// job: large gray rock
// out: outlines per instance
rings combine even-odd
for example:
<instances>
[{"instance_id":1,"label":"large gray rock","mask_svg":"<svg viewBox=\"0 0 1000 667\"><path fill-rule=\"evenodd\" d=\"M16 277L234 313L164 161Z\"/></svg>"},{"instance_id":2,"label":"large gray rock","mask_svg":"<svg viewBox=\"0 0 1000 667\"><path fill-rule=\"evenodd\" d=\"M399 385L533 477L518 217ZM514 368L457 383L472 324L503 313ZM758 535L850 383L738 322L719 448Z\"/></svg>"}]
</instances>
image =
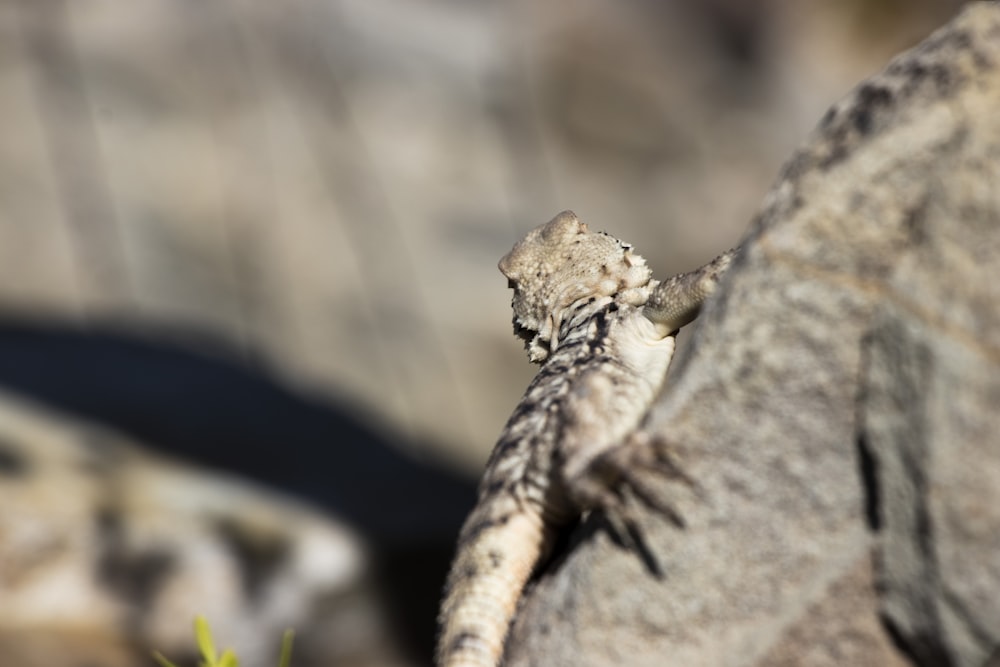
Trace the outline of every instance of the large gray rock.
<instances>
[{"instance_id":1,"label":"large gray rock","mask_svg":"<svg viewBox=\"0 0 1000 667\"><path fill-rule=\"evenodd\" d=\"M824 117L814 135L788 162L746 237L745 250L716 298L708 304L650 420L649 429L671 442L688 473L701 482L697 494L666 480L661 488L688 520L683 531L650 513L643 524L666 575L658 582L635 556L610 541L597 516L586 522L568 555L541 578L520 612L509 644L510 665L806 665L984 665L1000 643L1000 162L1000 5L972 4L959 17L858 87Z\"/></svg>"}]
</instances>

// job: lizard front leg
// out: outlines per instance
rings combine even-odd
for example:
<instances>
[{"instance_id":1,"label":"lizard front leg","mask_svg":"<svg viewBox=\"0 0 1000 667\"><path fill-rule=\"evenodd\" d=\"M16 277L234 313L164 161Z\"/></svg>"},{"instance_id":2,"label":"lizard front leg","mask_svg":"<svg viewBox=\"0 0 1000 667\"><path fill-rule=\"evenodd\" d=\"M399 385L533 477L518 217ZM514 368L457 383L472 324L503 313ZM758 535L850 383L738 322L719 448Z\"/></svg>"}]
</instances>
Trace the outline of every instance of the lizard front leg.
<instances>
[{"instance_id":1,"label":"lizard front leg","mask_svg":"<svg viewBox=\"0 0 1000 667\"><path fill-rule=\"evenodd\" d=\"M705 300L714 293L720 281L741 248L734 248L724 253L707 264L692 272L675 275L660 283L654 288L650 297L643 309L643 314L665 332L675 331L694 320L698 315Z\"/></svg>"}]
</instances>

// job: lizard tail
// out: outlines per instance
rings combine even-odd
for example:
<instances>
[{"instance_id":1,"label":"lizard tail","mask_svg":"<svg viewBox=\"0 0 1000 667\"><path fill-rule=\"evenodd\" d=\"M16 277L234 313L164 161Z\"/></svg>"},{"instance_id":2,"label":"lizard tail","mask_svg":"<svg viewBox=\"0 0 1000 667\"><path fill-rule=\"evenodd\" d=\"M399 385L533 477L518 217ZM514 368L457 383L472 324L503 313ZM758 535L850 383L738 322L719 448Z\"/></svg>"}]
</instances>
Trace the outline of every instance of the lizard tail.
<instances>
[{"instance_id":1,"label":"lizard tail","mask_svg":"<svg viewBox=\"0 0 1000 667\"><path fill-rule=\"evenodd\" d=\"M551 546L553 529L546 527L540 514L522 511L497 519L484 519L475 513L468 520L459 539L458 551L447 580L439 621L440 627L436 657L437 667L496 667L500 662L508 630L523 589L537 562L546 556Z\"/></svg>"}]
</instances>

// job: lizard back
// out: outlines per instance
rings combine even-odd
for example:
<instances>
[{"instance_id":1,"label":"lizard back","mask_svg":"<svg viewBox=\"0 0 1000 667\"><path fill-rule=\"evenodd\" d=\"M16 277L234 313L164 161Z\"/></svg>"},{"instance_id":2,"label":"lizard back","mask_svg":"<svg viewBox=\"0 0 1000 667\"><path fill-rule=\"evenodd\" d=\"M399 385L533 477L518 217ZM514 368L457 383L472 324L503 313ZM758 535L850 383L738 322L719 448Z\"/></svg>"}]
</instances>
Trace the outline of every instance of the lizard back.
<instances>
[{"instance_id":1,"label":"lizard back","mask_svg":"<svg viewBox=\"0 0 1000 667\"><path fill-rule=\"evenodd\" d=\"M457 554L447 581L440 619L437 664L447 667L492 667L499 663L507 631L526 582L549 554L559 531L589 508L574 492L574 481L594 458L620 444L638 425L661 385L673 351L674 337L666 335L641 313L655 283L641 257L632 254L629 246L607 235L592 233L569 212L528 234L499 264L515 290L513 302L515 332L524 339L530 359L543 365L509 419L487 463L476 505L460 532Z\"/></svg>"}]
</instances>

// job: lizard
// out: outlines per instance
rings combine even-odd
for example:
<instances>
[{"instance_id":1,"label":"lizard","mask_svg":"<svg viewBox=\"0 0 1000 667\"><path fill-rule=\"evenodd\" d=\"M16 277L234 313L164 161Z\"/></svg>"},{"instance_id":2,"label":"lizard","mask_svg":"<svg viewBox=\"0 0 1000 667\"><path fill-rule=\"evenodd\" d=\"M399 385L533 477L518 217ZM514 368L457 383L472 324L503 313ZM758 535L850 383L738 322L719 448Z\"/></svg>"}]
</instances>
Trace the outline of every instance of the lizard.
<instances>
[{"instance_id":1,"label":"lizard","mask_svg":"<svg viewBox=\"0 0 1000 667\"><path fill-rule=\"evenodd\" d=\"M705 299L713 293L739 248L727 252L695 271L657 282L643 259L629 245L604 232L593 232L570 211L564 211L547 223L531 231L500 260L499 268L514 291L512 301L514 333L524 341L529 360L542 366L506 424L488 460L476 504L460 531L456 555L446 581L440 614L436 664L440 667L494 667L500 663L508 630L526 583L541 563L547 559L560 532L590 510L602 509L625 545L642 546L628 539L640 536L626 509L627 493L666 514L678 526L683 520L651 492L634 473L637 467L665 468L688 480L658 448L636 446L637 429L662 386L680 328L696 318Z\"/></svg>"}]
</instances>

